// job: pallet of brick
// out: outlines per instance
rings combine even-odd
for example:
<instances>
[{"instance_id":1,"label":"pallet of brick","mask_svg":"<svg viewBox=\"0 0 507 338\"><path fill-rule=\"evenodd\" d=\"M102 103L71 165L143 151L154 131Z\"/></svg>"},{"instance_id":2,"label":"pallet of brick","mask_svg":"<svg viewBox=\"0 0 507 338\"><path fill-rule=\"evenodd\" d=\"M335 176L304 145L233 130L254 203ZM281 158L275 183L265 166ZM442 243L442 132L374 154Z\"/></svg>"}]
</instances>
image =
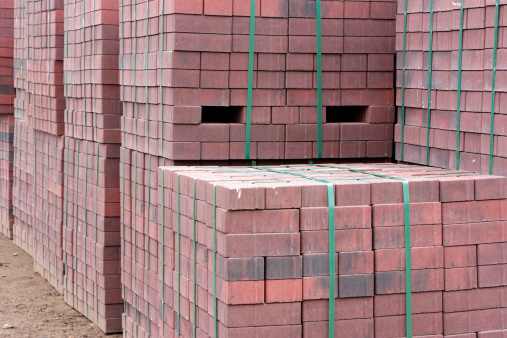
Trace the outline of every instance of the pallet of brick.
<instances>
[{"instance_id":1,"label":"pallet of brick","mask_svg":"<svg viewBox=\"0 0 507 338\"><path fill-rule=\"evenodd\" d=\"M65 153L64 224L64 261L66 268L64 280L64 293L66 302L93 321L106 333L122 332L121 316L123 309L120 269L120 202L119 147L115 145L98 143L66 137Z\"/></svg>"},{"instance_id":2,"label":"pallet of brick","mask_svg":"<svg viewBox=\"0 0 507 338\"><path fill-rule=\"evenodd\" d=\"M506 309L501 296L505 287L503 251L507 196L506 178L420 166L375 164L331 165L309 166L231 167L161 167L158 178L159 192L153 199L159 202L157 227L144 225L140 233L125 232L125 248L123 265L126 308L124 329L127 337L138 335L167 336L212 336L239 337L258 334L294 337L327 337L329 324L330 271L334 270L334 335L369 337L406 337L405 230L405 212L410 212L412 319L414 336L465 334L507 330L501 316ZM334 269L329 266L329 217L330 200L334 216ZM149 256L151 270L145 271L138 265ZM136 248L134 259L133 242L154 244ZM134 224L125 224L126 229L134 229ZM404 192L403 181L407 182L408 190ZM493 301L475 301L485 297ZM158 284L153 282L158 270ZM150 234L148 239L138 236Z\"/></svg>"},{"instance_id":3,"label":"pallet of brick","mask_svg":"<svg viewBox=\"0 0 507 338\"><path fill-rule=\"evenodd\" d=\"M14 2L5 0L0 3L0 114L13 114L13 106L15 94L13 83L13 60L14 38Z\"/></svg>"},{"instance_id":4,"label":"pallet of brick","mask_svg":"<svg viewBox=\"0 0 507 338\"><path fill-rule=\"evenodd\" d=\"M65 104L63 83L64 31L63 1L48 0L50 1L35 1L21 2L21 10L24 14L19 21L20 31L24 31L21 40L22 46L21 55L25 72L26 90L31 98L29 108L26 112L26 118L33 129L56 135L63 135L65 131L64 124L64 116Z\"/></svg>"},{"instance_id":5,"label":"pallet of brick","mask_svg":"<svg viewBox=\"0 0 507 338\"><path fill-rule=\"evenodd\" d=\"M14 84L13 52L14 44L14 5L12 1L4 1L0 3L0 191L0 232L12 240L13 219L12 208L12 174L13 146L12 146L14 119L13 115L14 111L14 99L15 95Z\"/></svg>"},{"instance_id":6,"label":"pallet of brick","mask_svg":"<svg viewBox=\"0 0 507 338\"><path fill-rule=\"evenodd\" d=\"M119 37L119 2L85 1L77 1L66 5L66 22L67 50L65 60L67 110L65 115L66 121L66 135L73 138L103 143L121 143L121 113L119 97L120 92L119 81L118 59L120 42Z\"/></svg>"},{"instance_id":7,"label":"pallet of brick","mask_svg":"<svg viewBox=\"0 0 507 338\"><path fill-rule=\"evenodd\" d=\"M34 140L32 187L33 200L32 219L31 225L34 231L34 244L33 253L35 270L42 276L58 291L62 294L64 289L63 234L63 192L64 141L63 137L34 130L33 135Z\"/></svg>"},{"instance_id":8,"label":"pallet of brick","mask_svg":"<svg viewBox=\"0 0 507 338\"><path fill-rule=\"evenodd\" d=\"M33 197L34 196L32 183L33 171L32 161L33 157L33 130L28 127L27 121L16 119L15 130L14 155L13 204L13 212L15 220L13 232L13 240L15 244L26 252L33 256L34 238L34 229L32 225Z\"/></svg>"},{"instance_id":9,"label":"pallet of brick","mask_svg":"<svg viewBox=\"0 0 507 338\"><path fill-rule=\"evenodd\" d=\"M13 209L13 169L14 149L13 145L14 135L14 125L15 119L13 114L0 115L0 222L1 232L6 236L11 239L13 238L13 226L14 222Z\"/></svg>"},{"instance_id":10,"label":"pallet of brick","mask_svg":"<svg viewBox=\"0 0 507 338\"><path fill-rule=\"evenodd\" d=\"M505 94L505 65L503 59L505 48L500 39L505 15L500 9L499 1L471 3L464 1L426 2L422 1L410 1L405 12L404 2L399 2L397 21L397 100L398 122L396 126L396 159L411 162L447 168L458 168L475 172L507 175L507 156L505 145L507 140L505 111L501 102Z\"/></svg>"},{"instance_id":11,"label":"pallet of brick","mask_svg":"<svg viewBox=\"0 0 507 338\"><path fill-rule=\"evenodd\" d=\"M322 64L317 63L317 23L315 2L278 0L273 2L257 1L254 47L250 49L250 2L208 0L198 6L189 6L181 2L144 2L124 4L121 10L122 40L121 75L122 93L125 104L123 131L127 148L158 155L164 143L164 157L171 160L244 160L246 147L249 68L253 71L252 81L250 159L310 159L319 157L317 99L318 94L317 69L322 70L322 158L391 158L394 93L393 89L394 35L395 0L373 3L369 1L322 2ZM249 50L254 50L254 63L249 63Z\"/></svg>"}]
</instances>

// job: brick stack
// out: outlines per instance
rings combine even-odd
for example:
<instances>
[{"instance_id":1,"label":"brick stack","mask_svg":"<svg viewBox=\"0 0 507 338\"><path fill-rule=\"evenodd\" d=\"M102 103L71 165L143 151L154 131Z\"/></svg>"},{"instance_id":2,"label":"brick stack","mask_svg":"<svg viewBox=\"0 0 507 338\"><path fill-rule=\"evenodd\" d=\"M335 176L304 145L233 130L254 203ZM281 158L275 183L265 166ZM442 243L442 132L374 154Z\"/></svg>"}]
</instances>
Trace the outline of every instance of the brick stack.
<instances>
[{"instance_id":1,"label":"brick stack","mask_svg":"<svg viewBox=\"0 0 507 338\"><path fill-rule=\"evenodd\" d=\"M158 298L153 298L154 274L130 284L133 272L129 254L125 255L126 277L126 336L144 335L147 329L145 312L148 305L151 317L159 319L158 324L150 323L150 336L172 335L178 324L181 337L191 337L195 324L196 336L213 336L214 318L213 227L216 227L216 288L218 319L218 336L223 337L241 337L255 335L293 337L324 337L328 335L329 266L328 191L326 185L297 175L325 180L334 186L335 235L336 241L335 336L358 337L405 337L405 272L404 211L402 181L374 176L367 172L405 179L409 182L411 233L413 310L413 336L435 336L459 334L506 334L507 326L502 318L506 305L502 296L505 291L503 248L507 240L504 235L507 217L507 178L493 176L484 176L420 166L392 165L343 165L338 168L327 167L305 166L245 168L166 167L160 169L158 201L160 205L158 235L161 245L159 249ZM147 302L134 297L134 284L136 292L147 290ZM132 247L133 239L126 236L126 253ZM138 248L137 259L141 260L147 252ZM154 314L157 302L162 307ZM216 184L216 200L212 192Z\"/></svg>"},{"instance_id":2,"label":"brick stack","mask_svg":"<svg viewBox=\"0 0 507 338\"><path fill-rule=\"evenodd\" d=\"M171 160L241 160L245 158L245 149L250 2L207 0L189 3L182 1L166 1L162 18L161 1L142 2L125 4L123 12L124 29L123 72L122 82L125 102L124 144L127 148L165 157ZM393 66L395 1L374 2L366 1L343 2L323 1L322 6L322 53L323 121L323 158L387 158L391 156L393 109ZM315 3L301 0L293 1L278 0L274 2L257 1L252 121L252 159L273 159L280 160L311 159L317 157L317 94L316 71L317 36ZM160 20L164 20L163 51L159 45L161 31ZM165 107L162 120L158 108L161 101ZM159 84L163 87L159 98Z\"/></svg>"},{"instance_id":3,"label":"brick stack","mask_svg":"<svg viewBox=\"0 0 507 338\"><path fill-rule=\"evenodd\" d=\"M64 138L34 129L33 177L32 186L33 194L32 225L34 232L34 256L35 270L45 277L56 290L63 294L64 287L63 236L63 216L64 178L63 174L64 156Z\"/></svg>"},{"instance_id":4,"label":"brick stack","mask_svg":"<svg viewBox=\"0 0 507 338\"><path fill-rule=\"evenodd\" d=\"M31 108L27 111L27 118L31 127L52 135L64 135L64 121L65 99L63 90L64 20L63 1L50 0L46 2L42 1L27 1L25 8L27 37L25 37L28 48L25 56L28 70L27 85L29 95L33 95L29 103Z\"/></svg>"},{"instance_id":5,"label":"brick stack","mask_svg":"<svg viewBox=\"0 0 507 338\"><path fill-rule=\"evenodd\" d=\"M12 231L14 223L12 201L13 169L13 143L14 121L14 101L15 95L13 65L14 35L14 5L13 1L0 1L0 232L6 236L12 239L13 235Z\"/></svg>"},{"instance_id":6,"label":"brick stack","mask_svg":"<svg viewBox=\"0 0 507 338\"><path fill-rule=\"evenodd\" d=\"M32 182L33 172L33 164L34 142L33 128L29 127L26 117L29 109L30 96L28 90L28 57L31 50L28 47L28 35L27 2L19 0L15 2L15 16L14 73L16 94L15 103L15 136L14 149L15 153L13 195L13 212L15 219L13 234L15 244L33 256L34 238L34 229L32 225L33 215L33 206L34 198Z\"/></svg>"},{"instance_id":7,"label":"brick stack","mask_svg":"<svg viewBox=\"0 0 507 338\"><path fill-rule=\"evenodd\" d=\"M120 168L121 118L118 62L119 48L119 1L76 1L66 4L66 35L68 43L66 54L65 70L67 106L65 114L65 160L64 177L65 181L64 216L65 241L64 260L66 267L65 298L68 303L95 323L106 333L122 332L121 316L123 308L121 288L120 253Z\"/></svg>"},{"instance_id":8,"label":"brick stack","mask_svg":"<svg viewBox=\"0 0 507 338\"><path fill-rule=\"evenodd\" d=\"M32 179L33 175L33 153L34 149L33 142L33 130L27 126L27 121L16 118L16 124L14 150L15 154L14 173L13 202L13 206L15 221L13 235L15 244L31 255L33 255L34 239L34 228L32 227L33 193ZM23 101L17 98L17 102Z\"/></svg>"},{"instance_id":9,"label":"brick stack","mask_svg":"<svg viewBox=\"0 0 507 338\"><path fill-rule=\"evenodd\" d=\"M462 63L460 132L460 153L459 168L482 173L489 173L490 156L491 105L493 56L495 24L495 1L479 2L473 3L464 1L463 39ZM429 165L456 169L458 84L460 23L460 1L434 1L433 43L431 98L430 146ZM405 92L405 148L403 160L415 163L426 164L428 88L430 13L430 2L419 0L409 2L407 18ZM504 60L505 48L501 36L506 14L500 10L500 34L497 57L496 90L493 162L493 174L507 176L507 145L506 113L502 103L506 88L506 65ZM398 8L397 31L397 88L398 123L396 127L396 159L401 160L401 113L402 107L403 45L404 2L400 1Z\"/></svg>"}]
</instances>

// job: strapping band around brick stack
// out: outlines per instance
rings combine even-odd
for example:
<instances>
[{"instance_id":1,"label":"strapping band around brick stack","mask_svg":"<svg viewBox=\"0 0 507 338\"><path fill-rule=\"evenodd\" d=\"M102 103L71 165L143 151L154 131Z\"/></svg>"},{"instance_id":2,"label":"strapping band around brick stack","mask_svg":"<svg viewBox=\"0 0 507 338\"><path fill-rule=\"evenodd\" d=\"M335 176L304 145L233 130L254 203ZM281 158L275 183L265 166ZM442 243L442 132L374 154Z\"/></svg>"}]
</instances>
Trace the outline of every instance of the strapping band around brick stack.
<instances>
[{"instance_id":1,"label":"strapping band around brick stack","mask_svg":"<svg viewBox=\"0 0 507 338\"><path fill-rule=\"evenodd\" d=\"M433 51L433 32L434 10L434 0L431 0L430 15L430 21L429 44L429 50L428 73L428 90L427 113L427 124L426 147L426 165L429 165L430 161L430 141L431 119L431 106L432 84L432 73Z\"/></svg>"},{"instance_id":2,"label":"strapping band around brick stack","mask_svg":"<svg viewBox=\"0 0 507 338\"><path fill-rule=\"evenodd\" d=\"M459 170L460 166L460 144L461 114L461 102L462 80L462 63L463 41L463 25L464 11L463 0L461 0L460 15L460 24L459 47L458 72L458 78L457 101L457 128L456 133L457 131L456 148L456 169Z\"/></svg>"},{"instance_id":3,"label":"strapping band around brick stack","mask_svg":"<svg viewBox=\"0 0 507 338\"><path fill-rule=\"evenodd\" d=\"M494 42L493 56L492 73L492 81L491 104L491 112L490 135L490 143L489 166L489 174L492 175L493 173L494 137L495 100L496 92L496 75L497 59L498 39L499 17L499 0L496 0L495 11L495 19Z\"/></svg>"}]
</instances>

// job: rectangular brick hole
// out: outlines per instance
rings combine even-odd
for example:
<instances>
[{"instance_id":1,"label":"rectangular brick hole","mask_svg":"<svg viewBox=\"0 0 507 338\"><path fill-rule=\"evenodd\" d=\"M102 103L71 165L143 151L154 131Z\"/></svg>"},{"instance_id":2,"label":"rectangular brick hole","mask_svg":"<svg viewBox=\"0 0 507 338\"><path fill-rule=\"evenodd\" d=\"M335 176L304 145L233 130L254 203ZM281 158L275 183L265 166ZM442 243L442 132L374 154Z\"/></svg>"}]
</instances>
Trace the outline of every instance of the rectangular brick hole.
<instances>
[{"instance_id":1,"label":"rectangular brick hole","mask_svg":"<svg viewBox=\"0 0 507 338\"><path fill-rule=\"evenodd\" d=\"M366 122L367 110L368 106L327 106L326 109L326 123L345 123Z\"/></svg>"},{"instance_id":2,"label":"rectangular brick hole","mask_svg":"<svg viewBox=\"0 0 507 338\"><path fill-rule=\"evenodd\" d=\"M201 123L241 123L241 115L243 107L237 106L228 107L216 106L203 106L202 109Z\"/></svg>"}]
</instances>

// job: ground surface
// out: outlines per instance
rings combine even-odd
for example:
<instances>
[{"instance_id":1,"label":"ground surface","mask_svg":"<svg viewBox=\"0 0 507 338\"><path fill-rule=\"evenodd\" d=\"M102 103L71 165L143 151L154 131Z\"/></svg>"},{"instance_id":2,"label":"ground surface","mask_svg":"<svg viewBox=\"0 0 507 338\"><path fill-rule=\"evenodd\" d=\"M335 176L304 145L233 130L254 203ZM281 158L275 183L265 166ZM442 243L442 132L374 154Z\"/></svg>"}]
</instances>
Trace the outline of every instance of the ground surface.
<instances>
[{"instance_id":1,"label":"ground surface","mask_svg":"<svg viewBox=\"0 0 507 338\"><path fill-rule=\"evenodd\" d=\"M118 338L122 335L106 335L95 325L65 303L63 297L54 289L37 273L33 269L33 259L0 233L0 337L65 337L69 338L88 337L99 337ZM2 328L7 324L13 328Z\"/></svg>"}]
</instances>

